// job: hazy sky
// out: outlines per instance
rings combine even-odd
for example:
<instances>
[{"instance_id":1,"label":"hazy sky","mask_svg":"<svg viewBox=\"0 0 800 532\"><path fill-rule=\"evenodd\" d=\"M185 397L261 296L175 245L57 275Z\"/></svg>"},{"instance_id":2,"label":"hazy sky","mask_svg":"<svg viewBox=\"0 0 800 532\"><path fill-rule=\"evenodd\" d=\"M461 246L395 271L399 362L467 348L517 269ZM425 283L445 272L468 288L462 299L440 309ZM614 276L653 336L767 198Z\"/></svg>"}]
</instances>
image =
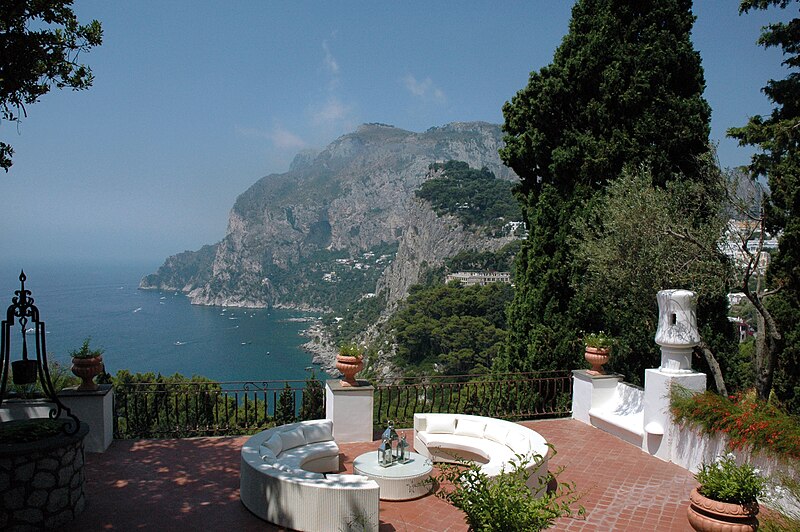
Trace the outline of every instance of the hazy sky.
<instances>
[{"instance_id":1,"label":"hazy sky","mask_svg":"<svg viewBox=\"0 0 800 532\"><path fill-rule=\"evenodd\" d=\"M147 1L119 2L76 0L75 7L80 20L98 19L104 27L104 45L81 57L95 71L95 86L84 92L53 91L28 109L29 117L20 124L0 123L0 137L16 149L11 173L0 173L0 258L18 260L23 265L46 259L153 260L220 240L225 234L228 213L237 196L263 175L286 171L294 155L305 147L321 147L364 122L381 122L418 132L453 121L479 120L502 123L501 105L526 84L529 72L548 64L567 29L572 2L558 0L426 2ZM779 51L765 51L755 44L761 25L797 14L775 10L738 16L735 0L696 0L693 40L702 57L707 83L706 97L712 108L712 140L719 143L719 156L724 167L747 163L751 152L724 138L726 128L743 124L749 115L769 113L770 107L760 90L768 78L784 78Z\"/></svg>"}]
</instances>

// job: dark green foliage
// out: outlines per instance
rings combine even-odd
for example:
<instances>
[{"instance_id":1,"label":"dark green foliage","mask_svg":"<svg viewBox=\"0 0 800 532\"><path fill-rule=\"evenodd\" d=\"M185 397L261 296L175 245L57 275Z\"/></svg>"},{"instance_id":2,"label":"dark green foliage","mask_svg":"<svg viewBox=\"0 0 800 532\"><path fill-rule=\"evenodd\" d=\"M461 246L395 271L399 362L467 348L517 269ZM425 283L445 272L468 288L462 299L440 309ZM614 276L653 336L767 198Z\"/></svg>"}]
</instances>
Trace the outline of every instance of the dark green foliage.
<instances>
[{"instance_id":1,"label":"dark green foliage","mask_svg":"<svg viewBox=\"0 0 800 532\"><path fill-rule=\"evenodd\" d=\"M65 423L63 420L55 420L44 418L35 418L22 420L0 423L0 444L6 444L27 443L43 439L63 433L63 427Z\"/></svg>"},{"instance_id":2,"label":"dark green foliage","mask_svg":"<svg viewBox=\"0 0 800 532\"><path fill-rule=\"evenodd\" d=\"M462 287L456 283L428 288L413 286L408 298L402 305L389 324L394 332L397 345L397 361L411 372L427 372L438 364L440 372L448 374L463 374L473 372L484 372L492 366L493 360L500 352L505 341L505 307L514 295L511 285L496 283L485 286Z\"/></svg>"},{"instance_id":3,"label":"dark green foliage","mask_svg":"<svg viewBox=\"0 0 800 532\"><path fill-rule=\"evenodd\" d=\"M307 380L303 392L299 418L300 421L316 419L321 419L325 417L324 398L324 389L320 380L319 381L313 373Z\"/></svg>"},{"instance_id":4,"label":"dark green foliage","mask_svg":"<svg viewBox=\"0 0 800 532\"><path fill-rule=\"evenodd\" d=\"M461 251L454 256L445 261L446 270L450 272L465 271L513 271L514 259L522 246L522 240L516 240L504 246L496 252L488 251L478 252L470 250Z\"/></svg>"},{"instance_id":5,"label":"dark green foliage","mask_svg":"<svg viewBox=\"0 0 800 532\"><path fill-rule=\"evenodd\" d=\"M287 381L278 399L278 402L276 406L274 419L276 425L280 425L292 423L296 422L295 407L295 399L294 392Z\"/></svg>"},{"instance_id":6,"label":"dark green foliage","mask_svg":"<svg viewBox=\"0 0 800 532\"><path fill-rule=\"evenodd\" d=\"M726 256L718 252L717 243L728 221L724 213L721 193L713 194L707 190L714 180L708 177L701 182L675 181L664 187L654 187L649 173L645 171L634 172L625 170L620 177L609 182L604 193L594 204L597 217L602 217L602 225L591 219L578 221L573 225L575 236L570 240L574 255L586 273L574 287L577 301L590 301L599 307L590 331L603 330L616 337L608 370L623 374L629 382L642 385L645 368L657 367L660 362L660 350L653 340L658 317L655 296L657 291L678 286L698 292L698 321L703 339L722 362L736 352L733 326L727 320L727 293L733 278L731 265ZM705 216L711 205L717 205L717 216ZM691 234L694 242L687 242L673 235ZM712 164L707 171L716 173L720 185L723 178ZM669 228L675 234L665 234L665 228ZM704 202L697 200L703 197L710 198Z\"/></svg>"},{"instance_id":7,"label":"dark green foliage","mask_svg":"<svg viewBox=\"0 0 800 532\"><path fill-rule=\"evenodd\" d=\"M77 62L79 54L103 43L101 24L96 19L85 25L80 25L72 9L72 0L1 0L0 6L0 114L2 121L18 121L27 114L26 107L36 102L54 86L60 89L68 87L78 91L92 86L93 76L90 68ZM7 144L0 141L0 167L8 171L12 164L13 149Z\"/></svg>"},{"instance_id":8,"label":"dark green foliage","mask_svg":"<svg viewBox=\"0 0 800 532\"><path fill-rule=\"evenodd\" d=\"M742 145L754 146L759 150L752 157L749 167L752 178L767 177L770 193L765 204L767 230L775 234L781 231L778 253L774 254L768 272L769 287L781 289L767 304L777 322L777 331L781 337L775 350L776 365L774 389L780 398L800 410L800 327L800 222L800 132L797 127L800 120L800 31L800 18L795 18L787 23L775 23L764 27L758 43L765 47L777 47L784 52L783 64L790 71L783 80L769 80L763 90L774 106L770 116L752 116L744 127L730 129L728 133ZM740 14L754 9L766 9L771 6L788 7L792 0L745 0L740 3ZM772 379L766 375L762 379L762 389ZM762 398L770 393L767 389L762 391Z\"/></svg>"},{"instance_id":9,"label":"dark green foliage","mask_svg":"<svg viewBox=\"0 0 800 532\"><path fill-rule=\"evenodd\" d=\"M557 478L563 468L539 477L539 485L534 488L543 491L539 496L531 496L531 489L527 484L530 474L544 458L536 454L533 458L517 455L510 463L509 467L498 476L490 477L482 471L480 464L459 459L456 464L438 463L438 472L430 481L437 486L436 495L463 511L470 530L479 531L538 531L553 527L557 518L585 514L585 508L576 505L581 496L576 491L574 483L558 482ZM552 491L547 489L549 483L555 487Z\"/></svg>"},{"instance_id":10,"label":"dark green foliage","mask_svg":"<svg viewBox=\"0 0 800 532\"><path fill-rule=\"evenodd\" d=\"M342 312L330 314L324 317L324 323L328 325L333 337L334 343L339 344L349 342L360 332L366 330L369 326L377 321L386 304L385 294L383 293L374 297L365 298L351 304ZM335 317L343 318L336 323Z\"/></svg>"},{"instance_id":11,"label":"dark green foliage","mask_svg":"<svg viewBox=\"0 0 800 532\"><path fill-rule=\"evenodd\" d=\"M279 424L290 423L296 420L295 412L298 395L302 393L301 414L315 418L322 417L322 384L312 376L306 383L309 388L309 397L298 387L293 389L287 381L282 388L275 389L276 383L268 383L263 388L257 383L245 383L237 389L231 382L224 385L199 376L186 377L180 374L165 376L150 373L134 374L122 369L111 380L115 395L115 438L158 437L185 437L201 435L240 434L252 433Z\"/></svg>"},{"instance_id":12,"label":"dark green foliage","mask_svg":"<svg viewBox=\"0 0 800 532\"><path fill-rule=\"evenodd\" d=\"M350 257L346 250L321 250L301 259L300 263L292 264L287 269L276 265L266 256L262 265L263 276L269 278L271 283L281 294L281 300L286 303L311 306L330 310L339 316L346 312L351 312L353 318L361 321L370 319L383 310L386 301L378 297L371 301L361 299L365 294L374 292L379 278L396 253L398 244L381 243L359 257ZM330 281L323 281L323 275L334 273ZM347 264L339 263L336 259L347 259L351 261ZM263 286L254 286L252 290L263 290ZM361 263L362 267L356 267L356 263ZM370 259L364 257L371 253ZM382 260L381 256L389 256Z\"/></svg>"},{"instance_id":13,"label":"dark green foliage","mask_svg":"<svg viewBox=\"0 0 800 532\"><path fill-rule=\"evenodd\" d=\"M221 389L219 385L203 377L194 376L189 378L179 374L168 376L157 375L151 372L133 374L126 370L121 370L112 378L115 394L115 416L116 420L115 433L122 437L142 436L155 437L161 436L186 437L204 433L204 429L218 426L214 412L232 412L236 410L234 404L219 405Z\"/></svg>"},{"instance_id":14,"label":"dark green foliage","mask_svg":"<svg viewBox=\"0 0 800 532\"><path fill-rule=\"evenodd\" d=\"M470 168L465 162L451 160L445 163L433 163L429 168L434 171L441 171L444 176L430 179L424 182L416 192L416 196L429 201L438 215L450 214L457 217L466 228L488 227L496 231L500 229L509 221L521 221L522 215L520 207L512 193L512 183L496 179L493 173L485 168L479 170Z\"/></svg>"},{"instance_id":15,"label":"dark green foliage","mask_svg":"<svg viewBox=\"0 0 800 532\"><path fill-rule=\"evenodd\" d=\"M582 348L577 331L603 329L602 309L593 298L574 293L584 274L570 246L571 225L578 219L589 220L596 197L608 181L618 176L626 165L651 167L653 184L662 185L674 179L699 179L697 156L707 152L710 110L702 95L704 83L699 54L694 50L690 36L693 20L690 0L579 0L573 9L570 29L555 54L552 64L530 75L529 84L503 106L506 146L500 151L503 161L522 178L518 191L530 236L517 257L515 301L510 308L508 354L497 364L501 370L537 370L579 367Z\"/></svg>"}]
</instances>

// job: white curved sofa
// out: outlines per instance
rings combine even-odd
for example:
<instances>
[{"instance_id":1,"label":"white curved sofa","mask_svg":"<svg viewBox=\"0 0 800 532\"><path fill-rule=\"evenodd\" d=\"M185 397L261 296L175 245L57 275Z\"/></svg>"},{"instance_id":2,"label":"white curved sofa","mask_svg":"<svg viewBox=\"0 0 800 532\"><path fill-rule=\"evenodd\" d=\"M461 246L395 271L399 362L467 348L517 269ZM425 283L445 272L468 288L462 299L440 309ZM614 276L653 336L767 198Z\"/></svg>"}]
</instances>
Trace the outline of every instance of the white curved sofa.
<instances>
[{"instance_id":1,"label":"white curved sofa","mask_svg":"<svg viewBox=\"0 0 800 532\"><path fill-rule=\"evenodd\" d=\"M305 531L347 530L356 524L366 530L378 530L379 516L379 487L376 482L360 475L335 474L339 469L339 449L332 436L332 420L312 420L273 428L260 432L247 440L241 449L240 494L243 504L253 513L263 519L288 528Z\"/></svg>"},{"instance_id":2,"label":"white curved sofa","mask_svg":"<svg viewBox=\"0 0 800 532\"><path fill-rule=\"evenodd\" d=\"M536 496L545 488L549 450L546 440L538 433L524 426L508 421L487 417L459 414L414 414L414 448L416 452L436 462L456 463L460 460L469 460L480 464L482 471L490 477L499 475L504 469L508 471L512 469L510 461L518 461L515 455L521 455L531 460L527 467L530 474L527 484ZM541 462L534 460L535 454L541 456Z\"/></svg>"}]
</instances>

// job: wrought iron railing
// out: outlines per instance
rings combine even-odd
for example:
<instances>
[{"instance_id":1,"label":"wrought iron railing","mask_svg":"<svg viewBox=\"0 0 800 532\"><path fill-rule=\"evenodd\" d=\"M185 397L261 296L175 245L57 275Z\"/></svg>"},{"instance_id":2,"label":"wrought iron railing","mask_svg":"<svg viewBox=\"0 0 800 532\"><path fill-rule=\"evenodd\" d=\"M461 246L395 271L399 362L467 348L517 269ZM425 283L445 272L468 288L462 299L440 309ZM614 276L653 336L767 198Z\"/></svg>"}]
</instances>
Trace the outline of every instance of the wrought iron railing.
<instances>
[{"instance_id":1,"label":"wrought iron railing","mask_svg":"<svg viewBox=\"0 0 800 532\"><path fill-rule=\"evenodd\" d=\"M272 426L300 420L325 417L323 384L317 380L309 390L307 381L270 381L204 382L183 381L179 382L128 382L115 384L114 425L114 438L185 437L203 435L225 435L253 433ZM400 384L376 385L374 400L374 428L380 429L389 418L399 427L412 427L414 413L440 412L473 414L515 420L565 416L571 414L572 377L569 372L539 372L502 374L479 376L435 376L406 379Z\"/></svg>"},{"instance_id":2,"label":"wrought iron railing","mask_svg":"<svg viewBox=\"0 0 800 532\"><path fill-rule=\"evenodd\" d=\"M414 413L461 413L488 416L511 420L518 420L565 416L571 414L572 379L571 372L552 372L492 374L478 377L473 375L438 377L423 377L411 380L407 379L401 384L382 385L376 386L374 422L376 430L384 425L387 419L393 420L396 427L412 427Z\"/></svg>"},{"instance_id":3,"label":"wrought iron railing","mask_svg":"<svg viewBox=\"0 0 800 532\"><path fill-rule=\"evenodd\" d=\"M306 381L238 381L234 382L140 382L116 384L114 390L114 437L124 439L162 437L183 437L205 435L248 434L279 424L289 423L297 420L324 417L324 391L319 383L311 389L306 389Z\"/></svg>"}]
</instances>

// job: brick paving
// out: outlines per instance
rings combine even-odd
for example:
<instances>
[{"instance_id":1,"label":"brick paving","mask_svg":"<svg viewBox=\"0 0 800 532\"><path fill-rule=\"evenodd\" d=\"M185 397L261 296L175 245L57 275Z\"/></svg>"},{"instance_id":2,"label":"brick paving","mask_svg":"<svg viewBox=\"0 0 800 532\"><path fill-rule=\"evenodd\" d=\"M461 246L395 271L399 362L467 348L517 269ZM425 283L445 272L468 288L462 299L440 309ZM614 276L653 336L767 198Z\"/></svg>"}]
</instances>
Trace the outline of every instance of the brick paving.
<instances>
[{"instance_id":1,"label":"brick paving","mask_svg":"<svg viewBox=\"0 0 800 532\"><path fill-rule=\"evenodd\" d=\"M255 517L241 503L239 497L239 451L247 437L236 437L125 441L115 441L106 453L86 455L86 509L66 531L124 530L219 531L282 530ZM565 466L560 480L575 482L587 512L585 518L561 518L552 530L573 531L690 531L686 517L689 492L696 484L691 474L678 466L664 462L615 437L575 420L563 419L525 422L555 446L557 455L550 460L550 469ZM466 531L462 512L432 495L411 501L380 501L380 531ZM361 453L377 449L379 441L341 445L342 471L352 472L352 460ZM413 441L410 429L407 440Z\"/></svg>"}]
</instances>

